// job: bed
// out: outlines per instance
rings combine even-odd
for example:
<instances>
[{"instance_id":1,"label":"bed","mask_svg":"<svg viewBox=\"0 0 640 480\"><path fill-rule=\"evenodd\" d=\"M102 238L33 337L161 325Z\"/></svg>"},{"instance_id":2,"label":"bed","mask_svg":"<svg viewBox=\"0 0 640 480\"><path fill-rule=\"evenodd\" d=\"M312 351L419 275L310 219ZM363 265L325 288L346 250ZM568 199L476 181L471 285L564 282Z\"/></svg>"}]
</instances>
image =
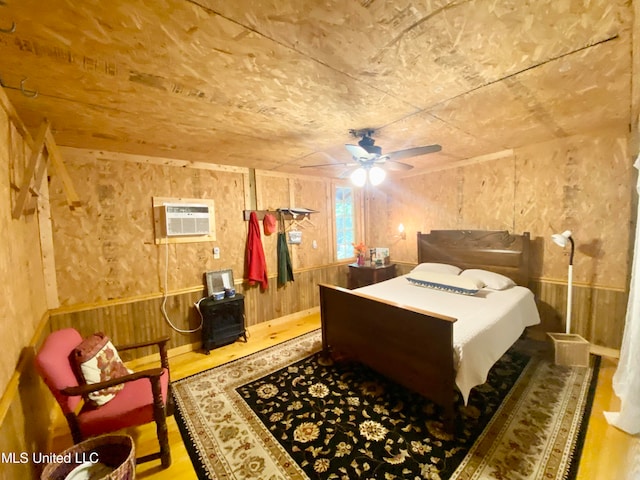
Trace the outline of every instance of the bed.
<instances>
[{"instance_id":1,"label":"bed","mask_svg":"<svg viewBox=\"0 0 640 480\"><path fill-rule=\"evenodd\" d=\"M327 285L320 285L320 300L323 352L335 359L347 358L367 365L380 373L443 406L445 418L453 420L456 389L461 393L465 404L472 388L485 382L488 370L520 336L525 328L540 322L533 295L528 289L530 237L528 232L521 235L513 235L506 231L435 230L427 234L417 234L418 264L443 264L456 266L463 270L473 269L493 272L513 280L515 286L502 290L482 288L474 295L463 295L417 286L408 280L411 273L383 282L353 290Z\"/></svg>"}]
</instances>

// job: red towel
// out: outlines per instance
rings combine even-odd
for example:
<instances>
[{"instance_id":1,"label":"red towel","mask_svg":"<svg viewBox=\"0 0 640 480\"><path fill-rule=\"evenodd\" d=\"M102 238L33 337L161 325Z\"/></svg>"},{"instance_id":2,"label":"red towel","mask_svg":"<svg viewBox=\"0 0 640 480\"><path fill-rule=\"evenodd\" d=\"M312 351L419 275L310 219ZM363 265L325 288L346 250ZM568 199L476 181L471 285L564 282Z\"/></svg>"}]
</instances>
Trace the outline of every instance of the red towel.
<instances>
[{"instance_id":1,"label":"red towel","mask_svg":"<svg viewBox=\"0 0 640 480\"><path fill-rule=\"evenodd\" d=\"M254 285L258 281L264 291L268 286L268 281L266 263L263 247L261 241L260 230L256 212L251 212L249 222L248 234L246 247L245 266L246 273L245 278L248 279L250 285Z\"/></svg>"}]
</instances>

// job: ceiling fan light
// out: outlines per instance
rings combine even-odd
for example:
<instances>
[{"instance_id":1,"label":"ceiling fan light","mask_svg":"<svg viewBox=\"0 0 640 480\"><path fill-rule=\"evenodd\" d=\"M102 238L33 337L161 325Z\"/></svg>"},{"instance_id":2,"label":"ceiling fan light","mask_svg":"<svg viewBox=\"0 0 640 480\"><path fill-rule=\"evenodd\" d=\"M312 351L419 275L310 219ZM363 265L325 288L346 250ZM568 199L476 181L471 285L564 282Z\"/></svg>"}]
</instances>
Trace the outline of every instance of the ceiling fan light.
<instances>
[{"instance_id":1,"label":"ceiling fan light","mask_svg":"<svg viewBox=\"0 0 640 480\"><path fill-rule=\"evenodd\" d=\"M369 171L369 179L371 184L375 186L381 184L384 180L386 176L386 172L381 168L377 166L373 166Z\"/></svg>"},{"instance_id":2,"label":"ceiling fan light","mask_svg":"<svg viewBox=\"0 0 640 480\"><path fill-rule=\"evenodd\" d=\"M350 179L353 184L358 187L363 187L366 182L367 177L367 173L365 169L361 167L359 167L359 168L352 172L350 176Z\"/></svg>"}]
</instances>

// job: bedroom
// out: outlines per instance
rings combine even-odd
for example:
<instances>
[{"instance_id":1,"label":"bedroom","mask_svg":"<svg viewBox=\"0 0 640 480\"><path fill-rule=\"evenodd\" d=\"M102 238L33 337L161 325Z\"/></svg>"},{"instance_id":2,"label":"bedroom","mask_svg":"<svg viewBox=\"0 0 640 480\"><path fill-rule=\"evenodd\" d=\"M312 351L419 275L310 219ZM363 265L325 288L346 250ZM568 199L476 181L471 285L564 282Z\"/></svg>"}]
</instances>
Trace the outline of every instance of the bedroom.
<instances>
[{"instance_id":1,"label":"bedroom","mask_svg":"<svg viewBox=\"0 0 640 480\"><path fill-rule=\"evenodd\" d=\"M310 217L315 227L303 230L303 244L291 248L296 281L279 290L272 275L267 292L247 288L247 322L250 326L317 308L317 282L346 284L346 263L334 259L332 188L349 183L338 179L341 167L299 168L309 165L350 161L343 144L355 142L348 129L381 126L374 139L386 152L437 142L442 152L406 160L415 167L406 174L391 174L379 188L356 192L360 208L359 241L390 248L392 260L407 269L416 262L415 232L437 229L502 229L533 234L532 284L546 331L562 330L566 296L567 256L549 241L549 235L571 227L576 239L574 318L576 330L600 348L619 350L623 330L635 209L633 157L637 154L638 84L638 2L546 2L520 10L515 2L444 2L432 11L411 3L357 2L353 5L303 9L294 2L270 2L254 12L248 2L166 2L167 11L128 1L108 12L93 1L70 10L65 1L45 9L25 0L0 3L0 28L16 32L0 34L2 89L34 138L45 116L51 123L53 136L82 207L71 210L67 205L69 189L53 167L41 214L12 219L15 195L30 157L16 120L2 110L2 262L0 272L7 287L1 342L7 358L0 373L4 410L2 442L43 444L45 428L26 432L16 373L24 350L45 330L72 323L117 333L120 342L137 341L136 332L170 333L158 312L163 286L165 248L154 243L152 198L193 198L214 200L216 241L171 245L169 314L185 328L197 321L190 305L202 295L202 272L230 268L241 281L247 225L242 210L299 206L318 210ZM172 333L172 347L190 348L199 338ZM263 237L265 251L275 251L275 237ZM406 227L406 241L395 237L400 222ZM268 272L276 273L275 256L268 256ZM220 259L213 258L212 247L220 248ZM50 227L40 221L50 213Z\"/></svg>"}]
</instances>

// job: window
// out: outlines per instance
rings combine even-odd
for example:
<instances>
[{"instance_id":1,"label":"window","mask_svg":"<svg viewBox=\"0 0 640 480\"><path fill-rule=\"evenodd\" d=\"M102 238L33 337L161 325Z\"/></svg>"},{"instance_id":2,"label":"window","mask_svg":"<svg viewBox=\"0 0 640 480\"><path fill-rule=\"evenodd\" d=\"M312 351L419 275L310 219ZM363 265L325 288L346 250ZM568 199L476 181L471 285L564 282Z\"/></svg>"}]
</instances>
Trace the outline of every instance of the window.
<instances>
[{"instance_id":1,"label":"window","mask_svg":"<svg viewBox=\"0 0 640 480\"><path fill-rule=\"evenodd\" d=\"M355 223L354 206L353 189L350 187L336 187L335 194L336 244L337 259L342 260L354 257L353 243L355 243Z\"/></svg>"}]
</instances>

